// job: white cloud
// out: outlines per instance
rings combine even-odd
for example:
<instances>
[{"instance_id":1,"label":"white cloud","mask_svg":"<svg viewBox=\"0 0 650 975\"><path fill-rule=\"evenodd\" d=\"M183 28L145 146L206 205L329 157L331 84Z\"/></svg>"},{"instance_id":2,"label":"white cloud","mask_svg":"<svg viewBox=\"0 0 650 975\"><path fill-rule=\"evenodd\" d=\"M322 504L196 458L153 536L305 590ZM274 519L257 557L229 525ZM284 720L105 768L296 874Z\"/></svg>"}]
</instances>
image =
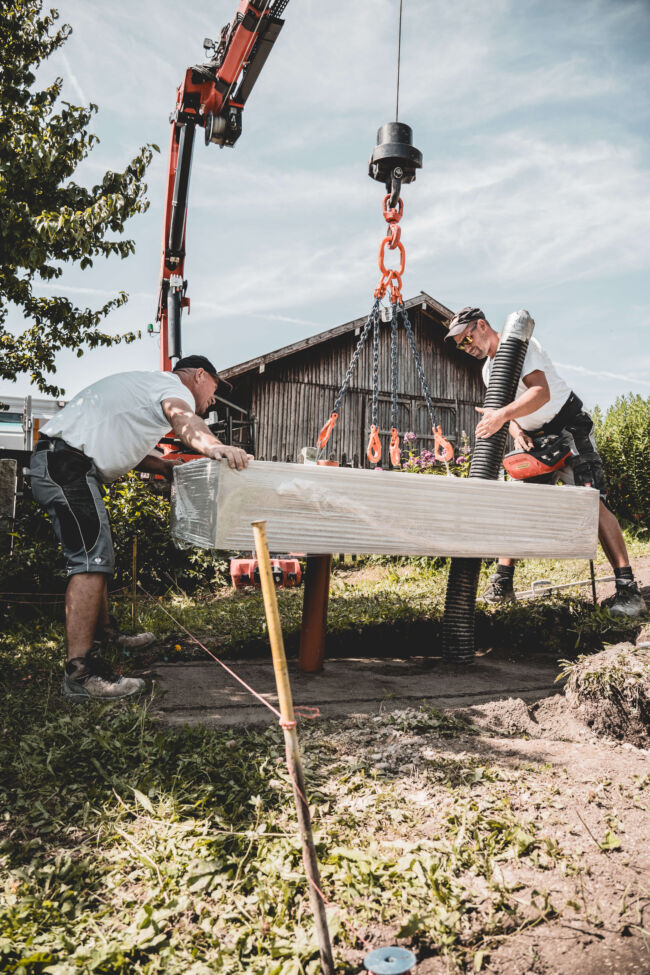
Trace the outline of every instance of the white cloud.
<instances>
[{"instance_id":1,"label":"white cloud","mask_svg":"<svg viewBox=\"0 0 650 975\"><path fill-rule=\"evenodd\" d=\"M558 369L576 372L585 375L599 378L619 380L627 384L640 385L650 389L650 381L643 379L638 379L633 375L616 373L602 370L594 370L581 366L557 362Z\"/></svg>"},{"instance_id":2,"label":"white cloud","mask_svg":"<svg viewBox=\"0 0 650 975\"><path fill-rule=\"evenodd\" d=\"M68 80L70 81L80 101L80 105L85 106L87 105L89 100L81 86L77 77L71 67L68 59L64 51L60 50L58 55L63 63Z\"/></svg>"}]
</instances>

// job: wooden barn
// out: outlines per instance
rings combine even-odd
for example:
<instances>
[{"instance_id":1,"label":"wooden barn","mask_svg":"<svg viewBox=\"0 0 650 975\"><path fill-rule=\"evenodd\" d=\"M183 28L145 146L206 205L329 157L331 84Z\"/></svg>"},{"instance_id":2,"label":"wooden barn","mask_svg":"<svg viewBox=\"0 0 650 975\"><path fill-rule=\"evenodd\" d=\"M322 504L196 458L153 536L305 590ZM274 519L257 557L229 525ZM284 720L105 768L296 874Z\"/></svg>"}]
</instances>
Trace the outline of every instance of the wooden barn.
<instances>
[{"instance_id":1,"label":"wooden barn","mask_svg":"<svg viewBox=\"0 0 650 975\"><path fill-rule=\"evenodd\" d=\"M249 443L258 459L297 462L301 448L314 445L320 429L329 416L367 317L354 320L269 353L220 371L234 386L223 422L223 433L231 443ZM474 408L482 403L484 395L480 363L443 341L453 312L423 292L405 302L436 411L446 437L459 448L464 430L472 443L478 415ZM369 466L366 451L371 415L372 385L372 337L363 350L326 451L327 457L356 466ZM431 423L406 334L400 328L399 365L399 435L411 430L418 436L418 447L433 447ZM382 324L380 336L379 413L383 457L387 463L391 405L390 324Z\"/></svg>"}]
</instances>

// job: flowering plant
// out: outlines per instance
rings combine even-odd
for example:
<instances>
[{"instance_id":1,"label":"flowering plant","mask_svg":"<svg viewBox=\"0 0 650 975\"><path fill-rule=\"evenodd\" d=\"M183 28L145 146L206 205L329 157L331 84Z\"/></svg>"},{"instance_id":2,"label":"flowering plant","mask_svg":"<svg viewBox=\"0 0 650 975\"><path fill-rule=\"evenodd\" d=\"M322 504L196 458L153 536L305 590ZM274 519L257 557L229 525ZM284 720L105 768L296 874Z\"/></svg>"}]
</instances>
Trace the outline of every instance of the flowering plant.
<instances>
[{"instance_id":1,"label":"flowering plant","mask_svg":"<svg viewBox=\"0 0 650 975\"><path fill-rule=\"evenodd\" d=\"M402 453L401 470L412 473L417 473L439 475L446 475L447 469L444 463L436 459L432 450L424 447L418 451L416 445L418 439L415 433L407 432L404 436L403 440L405 448ZM466 436L463 431L463 440L461 452L448 462L449 471L453 476L466 477L469 472L471 457L471 450Z\"/></svg>"}]
</instances>

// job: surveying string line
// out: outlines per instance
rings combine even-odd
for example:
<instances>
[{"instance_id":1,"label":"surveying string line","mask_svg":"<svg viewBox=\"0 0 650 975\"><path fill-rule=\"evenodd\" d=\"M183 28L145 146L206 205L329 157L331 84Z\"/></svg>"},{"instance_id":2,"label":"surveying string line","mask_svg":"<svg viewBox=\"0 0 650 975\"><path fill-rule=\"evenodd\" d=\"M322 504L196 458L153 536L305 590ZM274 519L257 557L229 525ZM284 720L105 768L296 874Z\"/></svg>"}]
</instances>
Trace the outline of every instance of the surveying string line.
<instances>
[{"instance_id":1,"label":"surveying string line","mask_svg":"<svg viewBox=\"0 0 650 975\"><path fill-rule=\"evenodd\" d=\"M146 596L150 599L197 645L205 652L228 673L275 715L282 720L281 712L257 692L224 663L214 654L178 620L156 599L138 582L138 586Z\"/></svg>"},{"instance_id":2,"label":"surveying string line","mask_svg":"<svg viewBox=\"0 0 650 975\"><path fill-rule=\"evenodd\" d=\"M265 698L257 692L212 652L179 621L153 596L138 582L138 588L163 612L197 645L247 690L279 718L279 725L285 727L281 713ZM306 706L296 706L294 710L297 716L312 720L321 716L320 708L316 706Z\"/></svg>"},{"instance_id":3,"label":"surveying string line","mask_svg":"<svg viewBox=\"0 0 650 975\"><path fill-rule=\"evenodd\" d=\"M283 728L292 728L296 722L286 722L278 710L226 665L181 623L154 597L138 582L139 589L160 609L197 645L248 691L275 715L279 718L279 723ZM323 892L311 875L310 871L306 869L306 875L309 882L324 905L336 913L342 923L354 937L366 947L370 947L369 943L350 921L345 918L338 907L327 900ZM304 805L309 811L309 803L296 780L286 753L287 749L285 741L285 753L287 769L292 784ZM310 718L320 717L320 711L318 707L296 706L293 711L298 716Z\"/></svg>"}]
</instances>

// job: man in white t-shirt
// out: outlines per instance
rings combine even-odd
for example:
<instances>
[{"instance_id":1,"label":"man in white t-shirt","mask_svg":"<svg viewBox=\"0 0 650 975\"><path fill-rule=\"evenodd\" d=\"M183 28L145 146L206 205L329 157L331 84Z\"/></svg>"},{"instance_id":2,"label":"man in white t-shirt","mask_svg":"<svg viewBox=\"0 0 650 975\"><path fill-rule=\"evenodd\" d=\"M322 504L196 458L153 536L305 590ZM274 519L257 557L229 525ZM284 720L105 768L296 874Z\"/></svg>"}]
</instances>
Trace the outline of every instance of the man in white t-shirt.
<instances>
[{"instance_id":1,"label":"man in white t-shirt","mask_svg":"<svg viewBox=\"0 0 650 975\"><path fill-rule=\"evenodd\" d=\"M601 460L593 437L593 421L582 408L583 404L557 372L550 358L536 338L531 337L525 357L515 400L501 408L476 408L483 415L476 428L476 438L481 439L492 437L507 423L516 448L526 450L538 445L543 437L563 434L571 444L572 454L565 467L549 476L552 482L558 479L580 486L589 486L600 491L599 540L616 576L616 594L608 610L617 616L640 617L646 612L645 602L640 594L631 569L625 541L616 517L607 506L607 488ZM480 308L466 307L456 314L450 323L447 339L474 358L484 359L483 380L488 386L494 359L499 348L500 336L489 324ZM513 582L515 559L500 558L497 570L482 597L489 602L511 601L515 599ZM538 482L544 478L537 477L533 479Z\"/></svg>"},{"instance_id":2,"label":"man in white t-shirt","mask_svg":"<svg viewBox=\"0 0 650 975\"><path fill-rule=\"evenodd\" d=\"M107 583L115 568L110 526L103 500L104 486L134 468L171 477L177 460L164 458L153 450L170 429L186 445L212 459L226 458L231 467L242 470L250 458L243 449L221 443L204 422L221 380L212 363L204 356L194 355L179 359L172 373L138 371L108 376L81 391L43 427L30 463L31 490L38 503L48 511L66 558L69 579L65 597L67 657L63 686L63 695L74 700L123 698L144 689L143 680L115 675L101 655L102 644L110 640L123 647L143 646L153 640L153 634L122 635L108 610Z\"/></svg>"}]
</instances>

